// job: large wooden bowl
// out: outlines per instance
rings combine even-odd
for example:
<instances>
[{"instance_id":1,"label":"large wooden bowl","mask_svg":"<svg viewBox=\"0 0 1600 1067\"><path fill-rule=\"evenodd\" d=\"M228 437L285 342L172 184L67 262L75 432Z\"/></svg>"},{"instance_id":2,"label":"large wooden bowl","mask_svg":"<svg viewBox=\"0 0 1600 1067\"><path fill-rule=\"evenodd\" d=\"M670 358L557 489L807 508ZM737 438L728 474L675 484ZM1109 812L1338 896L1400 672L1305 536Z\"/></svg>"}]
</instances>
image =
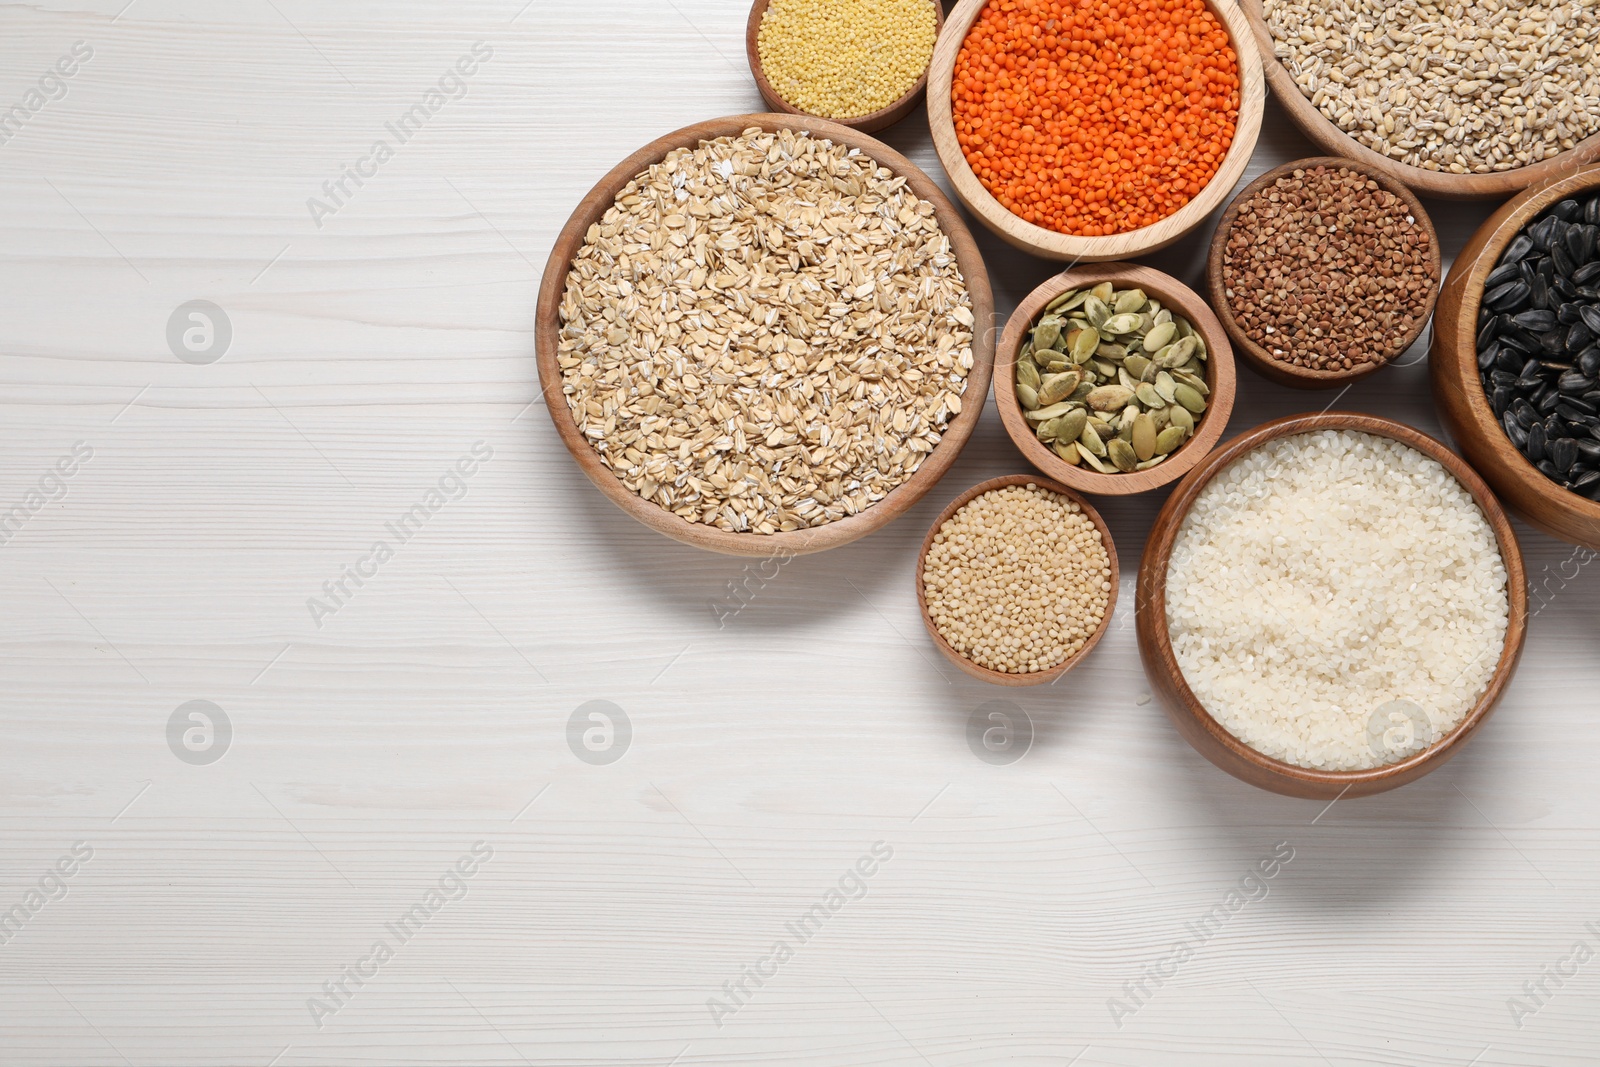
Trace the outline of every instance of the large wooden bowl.
<instances>
[{"instance_id":1,"label":"large wooden bowl","mask_svg":"<svg viewBox=\"0 0 1600 1067\"><path fill-rule=\"evenodd\" d=\"M1100 514L1080 496L1061 484L1035 475L1011 475L994 478L975 485L952 501L933 522L923 540L916 565L916 594L922 619L931 638L942 654L966 674L980 680L1007 687L1028 687L1053 682L1083 661L1099 642L1109 627L1114 613L1119 587L1120 571L1117 553L1109 530ZM1078 651L1060 663L1043 671L1028 673L1007 673L983 667L965 656L948 643L938 629L929 613L923 576L928 552L936 535L945 523L967 504L985 493L1009 486L1030 484L1059 494L1077 504L1094 525L1099 534L1110 564L1110 589L1104 617L1099 627Z\"/></svg>"},{"instance_id":2,"label":"large wooden bowl","mask_svg":"<svg viewBox=\"0 0 1600 1067\"><path fill-rule=\"evenodd\" d=\"M1174 491L1157 517L1147 542L1137 581L1136 628L1141 655L1147 675L1179 733L1208 760L1243 781L1274 792L1294 796L1327 799L1368 795L1404 785L1439 767L1456 754L1488 718L1508 687L1523 649L1527 623L1526 579L1520 548L1504 511L1484 481L1462 460L1437 440L1391 419L1346 412L1281 417L1243 433L1206 458ZM1210 479L1246 453L1277 438L1329 429L1362 431L1398 440L1437 460L1468 489L1493 529L1506 570L1510 620L1502 653L1486 690L1453 731L1428 748L1398 762L1369 770L1342 772L1311 770L1263 755L1234 736L1210 715L1183 678L1170 642L1165 594L1170 555L1183 520Z\"/></svg>"},{"instance_id":3,"label":"large wooden bowl","mask_svg":"<svg viewBox=\"0 0 1600 1067\"><path fill-rule=\"evenodd\" d=\"M1221 440L1233 406L1238 381L1228 338L1220 322L1198 295L1170 276L1148 267L1127 263L1108 264L1071 269L1047 280L1025 298L1009 319L995 356L994 383L996 401L1006 432L1028 461L1045 475L1080 492L1107 495L1133 495L1173 482L1193 468ZM1162 463L1143 471L1109 474L1067 463L1041 442L1025 418L1016 391L1016 361L1036 317L1053 300L1066 290L1087 288L1108 280L1118 288L1139 288L1188 321L1203 338L1207 347L1207 407L1192 437Z\"/></svg>"},{"instance_id":4,"label":"large wooden bowl","mask_svg":"<svg viewBox=\"0 0 1600 1067\"><path fill-rule=\"evenodd\" d=\"M765 74L759 51L759 34L761 23L772 0L754 0L747 23L746 38L747 59L759 92L773 112L796 115L810 115L790 104L779 94ZM926 70L906 94L885 108L857 117L829 120L865 132L876 132L897 123L909 115L919 103L927 85L928 75ZM936 35L944 27L944 12L942 0L929 0L936 13Z\"/></svg>"},{"instance_id":5,"label":"large wooden bowl","mask_svg":"<svg viewBox=\"0 0 1600 1067\"><path fill-rule=\"evenodd\" d=\"M1208 255L1206 278L1208 295L1215 312L1245 364L1267 379L1293 388L1320 389L1346 385L1374 373L1405 352L1421 334L1437 301L1441 263L1441 253L1437 233L1421 201L1404 185L1385 172L1354 159L1333 156L1300 159L1269 170L1245 187L1226 208L1214 233ZM1418 225L1430 239L1428 261L1432 282L1426 310L1396 348L1384 354L1382 360L1359 365L1347 370L1322 370L1303 367L1277 360L1246 334L1233 315L1223 278L1223 267L1227 244L1241 208L1253 196L1295 170L1320 166L1343 167L1363 175L1404 201Z\"/></svg>"},{"instance_id":6,"label":"large wooden bowl","mask_svg":"<svg viewBox=\"0 0 1600 1067\"><path fill-rule=\"evenodd\" d=\"M1536 185L1503 205L1474 234L1456 258L1442 289L1434 319L1434 333L1430 354L1430 374L1434 398L1445 427L1467 460L1479 471L1505 503L1534 526L1562 540L1600 551L1600 503L1563 488L1535 468L1511 443L1489 405L1476 364L1477 319L1487 277L1512 239L1539 213L1560 200L1600 188L1600 165Z\"/></svg>"},{"instance_id":7,"label":"large wooden bowl","mask_svg":"<svg viewBox=\"0 0 1600 1067\"><path fill-rule=\"evenodd\" d=\"M649 143L616 166L584 197L556 240L541 282L535 328L536 357L544 403L562 440L582 470L607 498L644 525L686 544L731 555L759 557L806 554L844 545L885 525L913 506L953 465L984 409L993 363L993 298L982 257L959 213L932 180L899 153L869 135L822 119L774 114L745 114L699 122ZM628 490L583 436L565 400L558 361L559 307L573 260L589 229L613 204L619 189L674 149L737 134L753 126L771 131L791 129L855 148L905 180L916 195L933 204L940 227L949 238L970 295L974 317L973 366L968 376L962 408L913 476L874 505L854 515L813 528L772 534L735 533L688 521Z\"/></svg>"},{"instance_id":8,"label":"large wooden bowl","mask_svg":"<svg viewBox=\"0 0 1600 1067\"><path fill-rule=\"evenodd\" d=\"M1600 133L1585 139L1558 156L1514 170L1459 175L1444 171L1434 171L1398 162L1359 143L1330 120L1306 97L1275 53L1275 43L1265 17L1262 0L1240 0L1269 85L1298 128L1323 151L1358 161L1383 171L1422 195L1450 199L1490 199L1508 196L1534 184L1574 170L1600 158Z\"/></svg>"},{"instance_id":9,"label":"large wooden bowl","mask_svg":"<svg viewBox=\"0 0 1600 1067\"><path fill-rule=\"evenodd\" d=\"M1233 0L1207 0L1207 4L1227 32L1236 53L1240 78L1240 106L1234 139L1216 174L1197 196L1172 215L1146 227L1114 235L1095 237L1068 235L1026 221L1003 206L972 172L956 136L952 100L954 67L963 43L988 0L961 0L948 19L935 49L928 81L928 112L934 145L958 198L990 229L1013 246L1035 255L1063 261L1092 262L1132 258L1169 246L1205 220L1227 197L1249 162L1259 134L1266 93L1259 57L1247 22Z\"/></svg>"}]
</instances>

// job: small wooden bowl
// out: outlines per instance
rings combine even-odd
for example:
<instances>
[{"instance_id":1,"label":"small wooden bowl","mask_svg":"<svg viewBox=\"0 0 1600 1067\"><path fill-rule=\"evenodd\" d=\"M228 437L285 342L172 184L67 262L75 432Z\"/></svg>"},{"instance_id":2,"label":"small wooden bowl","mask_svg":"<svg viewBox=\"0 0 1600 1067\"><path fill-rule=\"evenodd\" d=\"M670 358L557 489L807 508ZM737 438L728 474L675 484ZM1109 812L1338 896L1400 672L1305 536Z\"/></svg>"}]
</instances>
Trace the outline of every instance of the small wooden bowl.
<instances>
[{"instance_id":1,"label":"small wooden bowl","mask_svg":"<svg viewBox=\"0 0 1600 1067\"><path fill-rule=\"evenodd\" d=\"M1600 189L1600 165L1531 188L1506 203L1481 225L1455 259L1443 286L1434 318L1434 332L1429 359L1433 395L1443 423L1465 458L1480 472L1506 504L1534 526L1561 540L1600 551L1600 504L1561 487L1535 468L1511 443L1489 405L1476 364L1477 320L1487 277L1512 239L1540 212L1564 199Z\"/></svg>"},{"instance_id":2,"label":"small wooden bowl","mask_svg":"<svg viewBox=\"0 0 1600 1067\"><path fill-rule=\"evenodd\" d=\"M759 29L771 0L754 0L747 23L746 40L747 59L758 89L764 101L774 112L820 118L793 106L778 93L766 76L759 52ZM827 120L865 132L876 132L897 123L909 115L917 106L927 85L928 73L925 69L909 92L887 107L855 118ZM936 35L944 28L944 13L942 0L929 0L936 13Z\"/></svg>"},{"instance_id":3,"label":"small wooden bowl","mask_svg":"<svg viewBox=\"0 0 1600 1067\"><path fill-rule=\"evenodd\" d=\"M1262 0L1239 0L1258 49L1267 82L1297 127L1323 151L1350 159L1385 172L1422 195L1448 199L1490 199L1508 196L1532 185L1600 159L1600 133L1583 140L1562 154L1515 170L1459 175L1443 171L1434 171L1398 162L1359 143L1324 115L1301 90L1286 67L1276 57L1274 40L1265 17Z\"/></svg>"},{"instance_id":4,"label":"small wooden bowl","mask_svg":"<svg viewBox=\"0 0 1600 1067\"><path fill-rule=\"evenodd\" d=\"M1209 251L1206 275L1208 297L1226 331L1247 366L1269 380L1294 388L1320 389L1349 384L1379 370L1408 349L1422 333L1438 297L1441 255L1437 233L1421 201L1407 187L1385 172L1349 158L1326 156L1299 160L1271 169L1246 186L1225 210L1214 233ZM1227 243L1240 210L1253 195L1296 170L1318 166L1342 167L1365 176L1404 201L1408 210L1429 239L1428 261L1433 280L1426 311L1396 349L1384 355L1384 360L1359 365L1349 370L1317 370L1279 361L1246 335L1233 316L1223 279L1223 265Z\"/></svg>"},{"instance_id":5,"label":"small wooden bowl","mask_svg":"<svg viewBox=\"0 0 1600 1067\"><path fill-rule=\"evenodd\" d=\"M1247 431L1207 457L1174 491L1158 516L1147 541L1137 580L1136 627L1141 656L1147 675L1179 733L1209 761L1245 782L1284 795L1324 799L1375 794L1411 782L1445 763L1479 730L1506 691L1521 655L1527 628L1526 578L1520 548L1504 511L1484 481L1461 459L1435 439L1394 420L1355 413L1335 412L1282 417ZM1506 571L1510 618L1502 654L1484 694L1452 732L1428 748L1404 760L1370 770L1338 772L1304 768L1264 755L1235 737L1209 714L1183 678L1170 642L1165 595L1167 572L1174 543L1184 518L1210 480L1242 455L1274 439L1328 429L1362 431L1395 439L1437 460L1466 487L1493 528Z\"/></svg>"},{"instance_id":6,"label":"small wooden bowl","mask_svg":"<svg viewBox=\"0 0 1600 1067\"><path fill-rule=\"evenodd\" d=\"M1199 295L1170 276L1148 267L1127 263L1109 264L1073 269L1048 279L1025 298L1009 319L995 356L994 379L995 400L1007 433L1026 459L1044 474L1081 492L1103 495L1133 495L1173 482L1193 468L1220 441L1232 410L1238 382L1227 333ZM1192 437L1160 464L1143 471L1109 474L1067 463L1040 441L1026 420L1015 389L1016 361L1036 317L1052 300L1069 289L1083 289L1107 280L1119 288L1139 288L1185 319L1202 335L1207 347L1207 407Z\"/></svg>"},{"instance_id":7,"label":"small wooden bowl","mask_svg":"<svg viewBox=\"0 0 1600 1067\"><path fill-rule=\"evenodd\" d=\"M1021 250L1045 258L1076 262L1095 262L1132 258L1169 246L1202 222L1222 203L1242 175L1250 159L1260 131L1266 93L1260 61L1247 23L1233 0L1205 0L1227 33L1237 57L1240 79L1240 107L1233 141L1217 172L1197 196L1172 215L1146 227L1114 235L1090 237L1065 234L1026 221L1003 206L972 171L956 136L952 100L954 68L963 43L988 0L960 0L936 45L928 81L928 112L934 145L958 199L998 236Z\"/></svg>"},{"instance_id":8,"label":"small wooden bowl","mask_svg":"<svg viewBox=\"0 0 1600 1067\"><path fill-rule=\"evenodd\" d=\"M993 297L983 259L960 214L930 178L898 152L869 135L822 119L776 114L745 114L704 121L659 138L629 156L604 176L582 200L556 240L541 281L535 327L536 359L544 404L562 440L585 475L621 510L653 529L683 543L725 554L755 557L814 553L846 544L880 528L908 510L942 478L964 447L984 409L993 362ZM558 360L559 308L574 257L583 244L587 230L613 205L618 190L674 149L737 134L750 127L803 131L858 150L905 180L914 194L933 204L940 227L949 238L970 295L974 318L973 361L964 395L966 402L913 476L874 505L854 515L818 527L774 534L735 533L688 521L628 490L583 436L566 402Z\"/></svg>"},{"instance_id":9,"label":"small wooden bowl","mask_svg":"<svg viewBox=\"0 0 1600 1067\"><path fill-rule=\"evenodd\" d=\"M1009 475L984 481L962 493L939 514L923 539L916 566L916 595L923 622L934 643L945 656L965 673L980 680L1007 687L1028 687L1052 682L1081 662L1095 647L1109 627L1114 614L1119 587L1120 572L1117 553L1110 531L1100 514L1080 496L1061 484L1036 475ZM1076 503L1098 531L1110 564L1110 590L1105 614L1101 624L1080 649L1061 663L1042 671L1023 674L996 671L982 666L969 659L949 644L938 630L929 613L923 577L927 554L937 533L952 516L969 502L988 492L1009 486L1030 484L1057 493Z\"/></svg>"}]
</instances>

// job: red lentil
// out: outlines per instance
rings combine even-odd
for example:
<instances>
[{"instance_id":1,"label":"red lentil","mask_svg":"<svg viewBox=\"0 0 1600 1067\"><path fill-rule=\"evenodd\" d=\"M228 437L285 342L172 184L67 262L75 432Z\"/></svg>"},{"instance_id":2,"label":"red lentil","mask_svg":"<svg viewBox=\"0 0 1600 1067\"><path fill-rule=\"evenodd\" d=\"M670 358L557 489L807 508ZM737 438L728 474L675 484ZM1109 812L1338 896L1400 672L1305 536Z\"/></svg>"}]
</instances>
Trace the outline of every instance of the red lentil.
<instances>
[{"instance_id":1,"label":"red lentil","mask_svg":"<svg viewBox=\"0 0 1600 1067\"><path fill-rule=\"evenodd\" d=\"M952 95L956 131L965 156L981 183L1009 210L1031 223L1069 235L1102 236L1139 229L1172 215L1202 190L1215 174L1233 140L1240 103L1239 65L1225 29L1201 0L990 0L965 39L955 66Z\"/></svg>"}]
</instances>

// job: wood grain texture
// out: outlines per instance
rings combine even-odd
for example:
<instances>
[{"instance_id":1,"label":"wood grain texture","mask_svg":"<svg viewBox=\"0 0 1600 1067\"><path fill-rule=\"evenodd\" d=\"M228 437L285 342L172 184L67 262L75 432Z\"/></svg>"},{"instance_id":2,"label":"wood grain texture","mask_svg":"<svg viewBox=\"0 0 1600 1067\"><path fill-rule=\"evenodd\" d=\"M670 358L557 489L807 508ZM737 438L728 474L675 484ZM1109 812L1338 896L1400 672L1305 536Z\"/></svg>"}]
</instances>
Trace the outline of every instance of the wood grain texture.
<instances>
[{"instance_id":1,"label":"wood grain texture","mask_svg":"<svg viewBox=\"0 0 1600 1067\"><path fill-rule=\"evenodd\" d=\"M772 0L754 0L750 10L745 37L745 46L750 72L762 97L772 112L803 116L808 113L790 104L772 85L765 73L759 50L759 34L761 23ZM837 118L830 120L867 133L880 131L900 122L913 112L922 100L927 84L928 74L926 69L906 94L886 107L855 118ZM936 35L944 26L944 10L940 0L929 0L935 11Z\"/></svg>"},{"instance_id":2,"label":"wood grain texture","mask_svg":"<svg viewBox=\"0 0 1600 1067\"><path fill-rule=\"evenodd\" d=\"M1573 148L1548 159L1514 170L1475 174L1457 174L1409 165L1392 159L1361 144L1324 115L1301 90L1286 67L1277 59L1273 36L1266 21L1262 0L1239 0L1259 53L1260 61L1272 91L1303 134L1326 153L1350 159L1386 173L1422 195L1450 199L1499 199L1600 159L1600 133L1578 142Z\"/></svg>"},{"instance_id":3,"label":"wood grain texture","mask_svg":"<svg viewBox=\"0 0 1600 1067\"><path fill-rule=\"evenodd\" d=\"M1009 318L997 352L994 377L996 403L1006 432L1028 461L1049 477L1082 492L1114 496L1143 493L1176 481L1201 461L1220 440L1234 406L1237 378L1228 337L1213 312L1197 294L1175 279L1151 268L1129 263L1114 263L1073 269L1045 281L1022 301ZM1051 301L1067 290L1087 288L1108 280L1118 288L1139 288L1189 321L1205 340L1208 352L1206 362L1207 409L1197 421L1194 435L1161 463L1144 471L1110 474L1067 463L1042 443L1026 419L1016 392L1016 361L1036 318Z\"/></svg>"},{"instance_id":4,"label":"wood grain texture","mask_svg":"<svg viewBox=\"0 0 1600 1067\"><path fill-rule=\"evenodd\" d=\"M1335 156L1322 156L1293 161L1266 172L1247 185L1227 206L1214 232L1207 259L1206 286L1209 302L1247 367L1278 384L1305 389L1321 389L1345 385L1372 374L1406 352L1420 338L1438 299L1442 254L1437 233L1425 207L1415 194L1387 173L1351 159ZM1404 201L1416 224L1429 238L1428 262L1432 283L1425 310L1392 351L1380 353L1380 359L1345 370L1327 370L1303 367L1276 359L1246 334L1234 317L1223 275L1226 248L1241 207L1253 196L1298 169L1320 166L1344 167L1364 175Z\"/></svg>"},{"instance_id":5,"label":"wood grain texture","mask_svg":"<svg viewBox=\"0 0 1600 1067\"><path fill-rule=\"evenodd\" d=\"M915 591L924 626L937 649L963 672L979 680L1006 687L1025 687L1053 683L1084 660L1100 641L1112 623L1120 580L1119 560L1109 529L1100 515L1086 500L1060 483L1034 475L1008 475L983 481L959 495L935 518L923 540L917 559ZM1111 589L1103 621L1079 650L1046 670L1023 674L998 671L982 666L961 653L945 639L929 612L924 581L927 554L942 526L971 501L991 491L1015 485L1032 485L1058 494L1076 504L1095 527L1108 556Z\"/></svg>"},{"instance_id":6,"label":"wood grain texture","mask_svg":"<svg viewBox=\"0 0 1600 1067\"><path fill-rule=\"evenodd\" d=\"M1136 613L1140 650L1146 669L1179 733L1211 762L1251 785L1290 796L1324 799L1367 796L1416 781L1451 759L1474 736L1503 697L1520 660L1528 623L1527 578L1520 547L1506 515L1485 482L1458 456L1436 440L1400 422L1342 410L1276 419L1239 435L1196 467L1168 500L1152 530L1139 571ZM1495 535L1507 575L1509 614L1505 644L1484 692L1448 735L1407 759L1369 770L1336 772L1304 768L1262 754L1235 737L1210 714L1186 682L1171 645L1165 594L1168 568L1173 547L1185 517L1211 480L1235 460L1276 439L1326 430L1353 430L1395 439L1437 460L1471 493Z\"/></svg>"},{"instance_id":7,"label":"wood grain texture","mask_svg":"<svg viewBox=\"0 0 1600 1067\"><path fill-rule=\"evenodd\" d=\"M0 499L9 509L81 438L96 455L0 549L0 910L11 908L77 839L96 855L0 952L0 1062L9 1067L612 1067L1065 1067L1466 1067L1592 1067L1600 1035L1592 962L1519 1026L1506 1005L1597 922L1600 565L1517 519L1532 588L1526 657L1499 710L1454 761L1404 789L1329 805L1256 791L1200 758L1154 705L1135 642L1133 567L1168 490L1094 500L1128 569L1114 619L1094 654L1055 685L1000 691L950 667L922 631L912 575L926 525L964 487L1027 468L990 403L944 482L872 538L770 568L671 542L621 513L578 471L540 404L534 333L539 274L566 219L597 178L643 143L704 118L763 109L741 52L747 5L707 0L462 0L353 5L142 0L94 5L11 5L0 16L7 107L80 38L97 54L0 151ZM496 856L320 1029L305 1006L480 838ZM494 57L319 229L306 206L480 39ZM879 839L896 855L721 1027L706 1008ZM306 607L480 439L495 455L319 629ZM1280 840L1296 858L1127 1018L1107 1008L1210 914ZM1441 433L1418 346L1338 402ZM211 766L183 764L167 746L167 719L191 699L214 700L233 720L232 747ZM175 307L201 297L226 309L233 345L209 367L180 362L164 336ZM613 765L584 764L568 746L567 721L590 700L610 700L631 718L632 745ZM1032 720L1032 746L1009 767L980 761L966 743L971 716L999 697ZM973 226L1003 316L1058 269ZM1306 394L1243 374L1229 433L1306 408ZM1315 152L1274 100L1246 176ZM1210 225L1142 262L1199 288ZM915 113L882 137L948 190L923 117ZM1485 203L1431 203L1447 260L1491 211Z\"/></svg>"},{"instance_id":8,"label":"wood grain texture","mask_svg":"<svg viewBox=\"0 0 1600 1067\"><path fill-rule=\"evenodd\" d=\"M1266 92L1260 62L1252 43L1248 23L1233 0L1207 0L1207 4L1229 35L1237 56L1240 80L1240 105L1233 142L1211 181L1183 207L1161 221L1126 233L1097 237L1069 235L1031 223L1010 211L984 186L968 164L955 130L952 97L954 70L964 40L989 0L959 0L935 48L928 83L928 114L934 147L960 201L989 229L1014 247L1040 257L1076 262L1100 262L1138 257L1173 245L1205 220L1225 199L1250 162L1259 135Z\"/></svg>"},{"instance_id":9,"label":"wood grain texture","mask_svg":"<svg viewBox=\"0 0 1600 1067\"><path fill-rule=\"evenodd\" d=\"M582 200L558 238L547 265L540 290L535 337L544 405L563 441L584 474L619 508L645 525L683 543L724 554L765 558L782 555L801 555L838 547L871 533L903 514L942 478L960 452L982 412L993 364L993 299L984 262L961 217L937 186L905 157L868 134L831 122L802 115L742 114L700 122L656 139L617 165ZM584 436L565 399L559 362L560 305L569 271L590 227L613 205L621 189L672 150L738 134L754 126L769 131L793 129L857 149L898 176L919 197L932 203L941 229L949 239L966 284L975 321L972 347L974 360L963 394L969 400L949 423L939 441L912 476L889 492L882 500L857 514L815 527L772 534L737 533L685 519L629 490L615 475Z\"/></svg>"},{"instance_id":10,"label":"wood grain texture","mask_svg":"<svg viewBox=\"0 0 1600 1067\"><path fill-rule=\"evenodd\" d=\"M1555 537L1600 551L1600 503L1564 489L1533 466L1512 444L1491 409L1476 362L1478 323L1485 281L1509 243L1534 217L1551 205L1570 196L1600 188L1600 165L1573 174L1558 176L1530 188L1503 204L1473 235L1452 266L1438 303L1430 360L1433 395L1448 431L1462 452L1514 511Z\"/></svg>"}]
</instances>

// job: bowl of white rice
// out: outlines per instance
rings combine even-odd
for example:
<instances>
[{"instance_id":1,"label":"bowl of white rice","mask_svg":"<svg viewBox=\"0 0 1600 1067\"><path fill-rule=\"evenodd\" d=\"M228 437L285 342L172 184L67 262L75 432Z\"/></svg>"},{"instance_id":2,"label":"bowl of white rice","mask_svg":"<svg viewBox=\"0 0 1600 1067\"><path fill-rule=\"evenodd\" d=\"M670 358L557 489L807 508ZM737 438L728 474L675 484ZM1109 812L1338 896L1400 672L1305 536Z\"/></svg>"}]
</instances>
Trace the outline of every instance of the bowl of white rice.
<instances>
[{"instance_id":1,"label":"bowl of white rice","mask_svg":"<svg viewBox=\"0 0 1600 1067\"><path fill-rule=\"evenodd\" d=\"M1338 412L1278 419L1246 432L1204 460L1180 482L1155 523L1139 570L1136 614L1140 647L1147 673L1182 736L1215 764L1247 782L1287 795L1324 798L1378 793L1416 779L1449 759L1483 724L1508 686L1523 648L1527 617L1525 571L1514 532L1493 493L1469 466L1440 442L1399 422L1367 415Z\"/></svg>"}]
</instances>

